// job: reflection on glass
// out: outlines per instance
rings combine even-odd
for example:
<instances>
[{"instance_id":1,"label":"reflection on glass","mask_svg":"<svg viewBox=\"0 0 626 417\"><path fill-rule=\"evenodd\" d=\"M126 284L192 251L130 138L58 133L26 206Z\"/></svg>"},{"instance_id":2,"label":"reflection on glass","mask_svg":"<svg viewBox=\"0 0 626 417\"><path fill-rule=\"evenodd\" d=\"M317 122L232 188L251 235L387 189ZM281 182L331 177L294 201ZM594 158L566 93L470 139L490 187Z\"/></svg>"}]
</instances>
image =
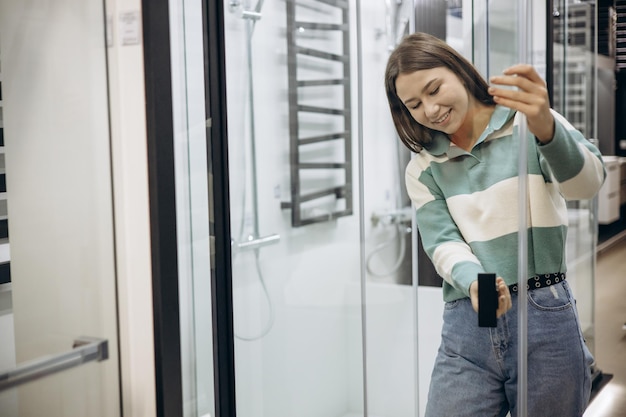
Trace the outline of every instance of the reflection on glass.
<instances>
[{"instance_id":1,"label":"reflection on glass","mask_svg":"<svg viewBox=\"0 0 626 417\"><path fill-rule=\"evenodd\" d=\"M553 27L553 62L554 68L553 107L562 114L578 129L597 146L602 147L609 138L597 138L596 107L596 41L595 37L596 9L594 3L575 3L562 0L555 1L552 15ZM595 350L594 329L594 301L595 267L598 222L597 215L597 203L595 199L568 202L569 225L567 245L568 273L568 280L576 297L581 324L587 346L593 355ZM599 371L593 367L593 371L596 375Z\"/></svg>"},{"instance_id":2,"label":"reflection on glass","mask_svg":"<svg viewBox=\"0 0 626 417\"><path fill-rule=\"evenodd\" d=\"M353 182L358 165L354 128L356 109L351 102L355 91L351 85L357 67L347 65L356 60L354 52L344 57L356 28L354 2L331 2L290 0L286 2L227 2L225 14L231 218L237 414L241 416L339 416L363 412L363 384L358 194Z\"/></svg>"},{"instance_id":3,"label":"reflection on glass","mask_svg":"<svg viewBox=\"0 0 626 417\"><path fill-rule=\"evenodd\" d=\"M414 1L345 2L305 1L267 2L259 1L225 1L225 14L231 218L237 407L238 416L310 416L379 415L410 416L423 412L432 366L440 338L441 288L420 282L426 274L441 282L434 272L421 273L428 261L418 258L417 241L412 242L412 213L404 185L404 169L411 155L399 145L391 122L382 83L385 65L389 52L403 35L415 30L416 15L425 13ZM516 61L515 1L502 2L434 1L429 24L466 57L474 61L484 76L497 74ZM579 241L576 232L571 232L568 254ZM586 223L589 211L576 218ZM339 9L327 3L336 3L347 8Z\"/></svg>"},{"instance_id":4,"label":"reflection on glass","mask_svg":"<svg viewBox=\"0 0 626 417\"><path fill-rule=\"evenodd\" d=\"M213 220L210 213L208 189L211 179L207 177L207 145L205 117L204 76L202 6L200 1L189 1L171 0L170 5L170 22L175 169L176 183L176 211L181 338L181 355L183 410L185 417L215 416L212 327L211 266L215 264L210 254L213 246L210 242L210 224Z\"/></svg>"}]
</instances>

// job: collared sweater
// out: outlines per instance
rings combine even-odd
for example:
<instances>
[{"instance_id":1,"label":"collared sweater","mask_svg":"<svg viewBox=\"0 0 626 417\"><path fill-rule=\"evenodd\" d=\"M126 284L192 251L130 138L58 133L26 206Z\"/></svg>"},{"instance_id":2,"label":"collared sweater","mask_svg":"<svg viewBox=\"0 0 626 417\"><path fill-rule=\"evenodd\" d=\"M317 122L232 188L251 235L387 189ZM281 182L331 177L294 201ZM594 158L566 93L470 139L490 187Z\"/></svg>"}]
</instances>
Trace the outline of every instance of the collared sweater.
<instances>
[{"instance_id":1,"label":"collared sweater","mask_svg":"<svg viewBox=\"0 0 626 417\"><path fill-rule=\"evenodd\" d=\"M443 295L446 302L469 296L469 287L479 273L490 272L502 277L509 286L517 282L518 234L519 227L518 190L519 118L513 110L497 105L488 125L470 152L457 148L444 133L436 133L431 144L413 157L406 169L406 184L408 193L415 206L418 230L425 250L443 281ZM599 151L561 115L552 110L555 121L554 138L548 144L541 144L529 133L526 139L528 152L528 171L527 178L528 276L566 271L565 247L568 222L567 200L592 199L602 186L606 173Z\"/></svg>"}]
</instances>

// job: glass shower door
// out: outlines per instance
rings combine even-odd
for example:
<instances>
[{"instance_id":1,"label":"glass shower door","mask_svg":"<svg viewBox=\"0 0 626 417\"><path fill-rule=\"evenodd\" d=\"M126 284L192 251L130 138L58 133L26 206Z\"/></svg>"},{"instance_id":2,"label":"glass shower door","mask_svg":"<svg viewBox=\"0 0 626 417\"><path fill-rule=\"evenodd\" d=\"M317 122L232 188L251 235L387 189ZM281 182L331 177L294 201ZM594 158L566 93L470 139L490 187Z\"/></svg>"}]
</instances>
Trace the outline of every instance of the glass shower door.
<instances>
[{"instance_id":1,"label":"glass shower door","mask_svg":"<svg viewBox=\"0 0 626 417\"><path fill-rule=\"evenodd\" d=\"M225 2L226 84L228 103L228 130L233 302L236 395L238 416L336 416L363 415L363 365L359 193L357 185L358 155L355 103L357 72L355 51L356 1L266 1Z\"/></svg>"},{"instance_id":2,"label":"glass shower door","mask_svg":"<svg viewBox=\"0 0 626 417\"><path fill-rule=\"evenodd\" d=\"M585 3L562 0L555 1L552 16L553 42L553 108L562 114L579 130L597 146L602 149L610 138L598 138L597 107L597 74L596 7L594 3ZM594 325L595 293L595 266L598 237L598 210L597 197L591 200L568 201L569 226L567 246L568 272L568 280L577 299L577 306L586 343L592 354L595 350ZM599 376L600 370L592 368L593 378Z\"/></svg>"},{"instance_id":3,"label":"glass shower door","mask_svg":"<svg viewBox=\"0 0 626 417\"><path fill-rule=\"evenodd\" d=\"M231 248L236 408L237 416L423 416L431 369L439 342L443 304L440 286L424 285L426 259L418 258L418 240L404 188L403 170L410 155L401 149L390 121L382 80L388 52L404 33L422 29L415 18L420 10L415 1L369 2L333 0L277 1L223 1L227 111L228 183ZM209 259L211 227L203 168L207 163L198 155L207 153L201 132L206 123L187 101L181 110L181 155L185 154L180 176L190 174L179 204L188 211L178 219L187 228L178 246L186 248L183 265L190 280L180 296L189 301L187 315L192 322L183 338L183 353L189 355L186 397L191 402L188 416L214 414L210 336L211 290L207 269L216 259ZM475 63L485 77L517 62L517 28L514 13L517 1L432 1L443 8L435 13L447 27L446 40ZM546 70L544 4L535 5L532 62L543 76ZM197 104L202 87L188 67L176 75L189 96ZM188 31L194 12L181 11L179 39L200 39ZM571 232L572 248L594 231L591 222L583 230ZM179 52L181 68L190 63L194 48ZM587 211L581 221L594 218Z\"/></svg>"},{"instance_id":4,"label":"glass shower door","mask_svg":"<svg viewBox=\"0 0 626 417\"><path fill-rule=\"evenodd\" d=\"M543 79L548 81L548 88L551 92L552 108L564 116L577 129L596 146L602 145L598 141L596 88L597 84L596 61L596 6L591 2L579 2L566 0L551 2L551 11L544 2L529 0L528 5L532 17L528 23L528 49L526 53L529 62L533 64ZM586 344L592 354L594 353L594 307L595 265L598 231L597 198L589 200L567 201L568 229L566 246L567 280L575 297L577 310ZM519 46L516 16L510 13L520 2L511 0L507 2L474 1L475 42L474 55L475 61L484 75L495 75L507 67L518 62L518 52L514 46ZM592 378L599 376L600 371L592 364ZM481 47L488 44L487 53Z\"/></svg>"}]
</instances>

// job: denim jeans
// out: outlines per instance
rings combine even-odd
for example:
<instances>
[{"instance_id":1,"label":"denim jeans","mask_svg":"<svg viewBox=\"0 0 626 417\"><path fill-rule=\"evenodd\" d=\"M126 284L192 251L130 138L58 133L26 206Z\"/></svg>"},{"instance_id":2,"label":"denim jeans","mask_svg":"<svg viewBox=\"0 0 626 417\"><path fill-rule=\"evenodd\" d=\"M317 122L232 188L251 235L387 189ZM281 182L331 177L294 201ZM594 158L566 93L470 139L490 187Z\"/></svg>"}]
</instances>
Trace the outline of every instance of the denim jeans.
<instances>
[{"instance_id":1,"label":"denim jeans","mask_svg":"<svg viewBox=\"0 0 626 417\"><path fill-rule=\"evenodd\" d=\"M513 417L526 417L517 415L518 345L518 296L515 292L512 296L513 308L497 320L497 328L478 328L477 313L473 310L469 297L445 304L443 319L442 340L432 375L425 417L442 417L461 416L476 417L505 416L509 411ZM593 358L584 342L573 297L567 281L552 286L528 291L528 306L527 417L578 417L582 415L588 403L591 390L591 366Z\"/></svg>"}]
</instances>

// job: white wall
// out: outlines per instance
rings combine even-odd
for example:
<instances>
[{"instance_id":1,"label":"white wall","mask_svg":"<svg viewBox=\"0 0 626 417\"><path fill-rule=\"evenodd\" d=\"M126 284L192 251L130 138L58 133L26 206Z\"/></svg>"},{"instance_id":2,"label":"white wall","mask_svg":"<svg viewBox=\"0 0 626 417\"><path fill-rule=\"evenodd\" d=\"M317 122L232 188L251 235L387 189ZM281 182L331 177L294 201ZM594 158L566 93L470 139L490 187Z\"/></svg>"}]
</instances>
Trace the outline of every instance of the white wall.
<instances>
[{"instance_id":1,"label":"white wall","mask_svg":"<svg viewBox=\"0 0 626 417\"><path fill-rule=\"evenodd\" d=\"M113 174L113 178L117 264L121 373L123 414L127 416L148 417L156 415L156 404L154 362L154 352L149 215L145 101L142 39L137 43L132 39L135 32L141 33L141 2L137 0L106 0L106 14L109 32L108 41L108 60ZM133 15L138 17L137 26L133 25ZM127 22L128 26L121 24Z\"/></svg>"}]
</instances>

